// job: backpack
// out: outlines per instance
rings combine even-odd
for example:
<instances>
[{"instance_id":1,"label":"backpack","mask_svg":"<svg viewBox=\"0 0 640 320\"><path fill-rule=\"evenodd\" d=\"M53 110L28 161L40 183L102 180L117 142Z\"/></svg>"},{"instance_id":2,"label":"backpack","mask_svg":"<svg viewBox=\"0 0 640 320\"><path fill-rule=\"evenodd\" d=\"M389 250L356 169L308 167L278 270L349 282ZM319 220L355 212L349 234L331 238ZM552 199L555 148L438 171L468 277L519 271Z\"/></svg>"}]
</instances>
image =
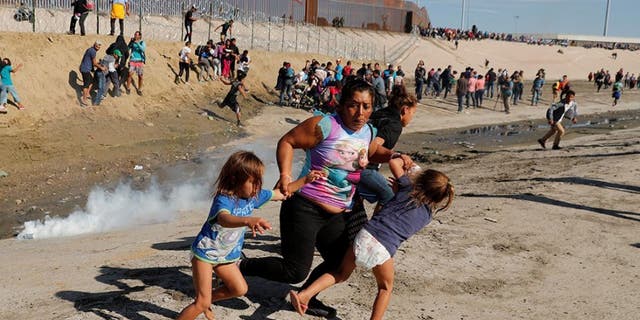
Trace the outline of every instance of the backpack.
<instances>
[{"instance_id":1,"label":"backpack","mask_svg":"<svg viewBox=\"0 0 640 320\"><path fill-rule=\"evenodd\" d=\"M196 56L198 56L199 57L207 47L206 45L198 45L196 48L195 52Z\"/></svg>"}]
</instances>

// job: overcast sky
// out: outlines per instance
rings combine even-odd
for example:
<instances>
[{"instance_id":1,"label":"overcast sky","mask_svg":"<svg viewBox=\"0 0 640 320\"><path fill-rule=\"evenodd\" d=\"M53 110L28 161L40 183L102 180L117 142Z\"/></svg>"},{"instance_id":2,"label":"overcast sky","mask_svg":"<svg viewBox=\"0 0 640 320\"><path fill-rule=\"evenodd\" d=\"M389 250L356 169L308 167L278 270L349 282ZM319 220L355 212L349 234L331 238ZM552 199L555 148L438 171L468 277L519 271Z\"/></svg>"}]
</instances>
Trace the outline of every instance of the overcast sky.
<instances>
[{"instance_id":1,"label":"overcast sky","mask_svg":"<svg viewBox=\"0 0 640 320\"><path fill-rule=\"evenodd\" d=\"M531 33L561 33L591 35L603 35L607 0L466 0L468 8L468 18L469 26L476 24L480 30L510 33L516 32ZM612 36L640 38L640 0L611 0L608 35ZM462 0L420 0L415 2L427 8L433 26L443 26L459 28L461 24L462 6Z\"/></svg>"}]
</instances>

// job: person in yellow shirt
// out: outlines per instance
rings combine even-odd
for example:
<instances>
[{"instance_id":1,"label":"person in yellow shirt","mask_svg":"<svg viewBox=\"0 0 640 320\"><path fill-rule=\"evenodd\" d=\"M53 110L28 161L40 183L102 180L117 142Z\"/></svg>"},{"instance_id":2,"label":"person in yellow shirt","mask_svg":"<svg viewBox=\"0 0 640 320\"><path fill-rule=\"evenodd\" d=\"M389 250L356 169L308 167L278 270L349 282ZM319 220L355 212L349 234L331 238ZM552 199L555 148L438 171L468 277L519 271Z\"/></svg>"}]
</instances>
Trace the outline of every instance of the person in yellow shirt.
<instances>
[{"instance_id":1,"label":"person in yellow shirt","mask_svg":"<svg viewBox=\"0 0 640 320\"><path fill-rule=\"evenodd\" d=\"M128 0L110 0L111 4L110 34L111 36L115 35L115 23L116 19L119 20L120 35L123 35L124 31L124 24L125 14L127 17L130 13L129 2Z\"/></svg>"}]
</instances>

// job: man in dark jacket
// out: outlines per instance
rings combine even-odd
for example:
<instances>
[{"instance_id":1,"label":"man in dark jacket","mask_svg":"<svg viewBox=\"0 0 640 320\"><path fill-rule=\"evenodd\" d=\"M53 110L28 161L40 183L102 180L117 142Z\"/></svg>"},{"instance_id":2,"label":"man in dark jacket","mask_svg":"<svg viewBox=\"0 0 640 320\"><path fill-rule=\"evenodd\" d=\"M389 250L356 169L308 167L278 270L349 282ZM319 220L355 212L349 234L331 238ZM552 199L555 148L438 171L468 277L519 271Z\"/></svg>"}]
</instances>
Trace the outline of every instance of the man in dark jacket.
<instances>
[{"instance_id":1,"label":"man in dark jacket","mask_svg":"<svg viewBox=\"0 0 640 320\"><path fill-rule=\"evenodd\" d=\"M75 34L75 30L76 22L79 21L80 28L80 32L81 36L85 36L85 27L84 23L89 13L93 9L88 7L86 0L77 0L70 3L73 7L73 15L70 24L70 28L68 34L72 35Z\"/></svg>"},{"instance_id":2,"label":"man in dark jacket","mask_svg":"<svg viewBox=\"0 0 640 320\"><path fill-rule=\"evenodd\" d=\"M463 72L460 75L460 77L457 82L456 91L457 100L458 104L458 108L457 113L462 113L463 109L463 98L467 95L468 89L468 82L467 73Z\"/></svg>"},{"instance_id":3,"label":"man in dark jacket","mask_svg":"<svg viewBox=\"0 0 640 320\"><path fill-rule=\"evenodd\" d=\"M414 73L415 81L415 87L416 85L415 91L416 97L418 101L422 99L422 94L424 82L426 74L426 70L424 67L424 61L420 60L417 67L416 68Z\"/></svg>"}]
</instances>

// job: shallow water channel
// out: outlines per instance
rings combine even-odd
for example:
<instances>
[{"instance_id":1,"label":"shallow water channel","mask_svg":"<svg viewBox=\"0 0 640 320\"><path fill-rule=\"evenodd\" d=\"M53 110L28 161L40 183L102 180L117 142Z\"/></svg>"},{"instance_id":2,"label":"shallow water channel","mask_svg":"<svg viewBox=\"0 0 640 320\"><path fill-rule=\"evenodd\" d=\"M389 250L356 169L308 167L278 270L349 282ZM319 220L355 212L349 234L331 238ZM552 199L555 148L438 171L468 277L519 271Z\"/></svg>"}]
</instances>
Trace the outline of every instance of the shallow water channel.
<instances>
[{"instance_id":1,"label":"shallow water channel","mask_svg":"<svg viewBox=\"0 0 640 320\"><path fill-rule=\"evenodd\" d=\"M461 160L474 151L486 151L523 145L531 145L539 148L536 141L548 131L550 126L544 119L533 121L523 121L433 131L412 133L402 135L396 149L403 152L412 154L419 162L442 162L453 159ZM573 138L584 135L600 134L615 130L640 127L640 110L628 110L580 116L578 123L573 124L568 120L563 121L566 132L560 145L570 145ZM551 147L551 139L547 144Z\"/></svg>"}]
</instances>

